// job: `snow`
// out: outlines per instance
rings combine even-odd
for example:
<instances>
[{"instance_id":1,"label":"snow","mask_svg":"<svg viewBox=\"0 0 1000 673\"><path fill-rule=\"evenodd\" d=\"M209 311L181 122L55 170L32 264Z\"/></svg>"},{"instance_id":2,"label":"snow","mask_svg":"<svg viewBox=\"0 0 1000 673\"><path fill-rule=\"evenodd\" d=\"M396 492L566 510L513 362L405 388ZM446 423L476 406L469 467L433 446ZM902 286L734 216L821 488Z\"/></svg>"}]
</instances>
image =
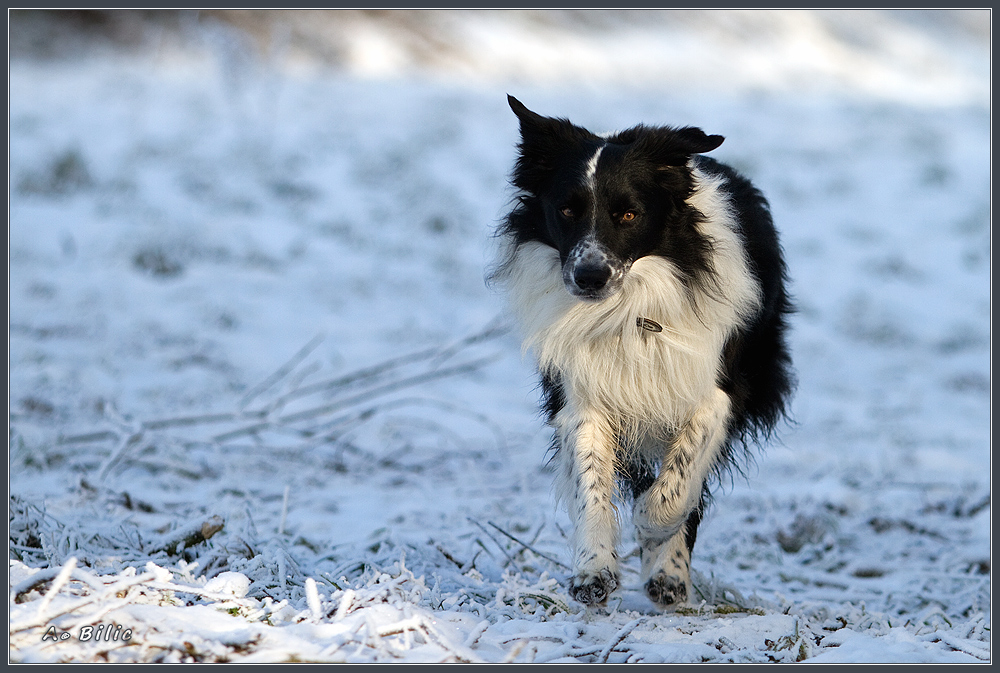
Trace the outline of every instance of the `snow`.
<instances>
[{"instance_id":1,"label":"snow","mask_svg":"<svg viewBox=\"0 0 1000 673\"><path fill-rule=\"evenodd\" d=\"M270 26L277 49L255 51L246 33L214 14L187 18L137 47L93 49L73 58L13 54L10 62L9 401L10 660L20 662L328 661L333 662L978 662L991 661L989 13L795 12L569 13L436 12L408 22L360 13L293 15ZM482 281L492 256L492 231L511 201L506 179L518 137L507 91L535 110L600 130L645 123L694 124L728 139L713 155L747 172L770 199L788 257L797 305L791 340L799 382L792 423L740 474L720 486L693 553L695 599L677 612L657 613L641 591L634 540L625 534L623 588L604 609L585 610L566 594L568 521L554 502L532 366L504 318L502 298ZM131 629L129 640L80 639L80 628L101 623ZM339 56L332 64L305 48L325 33ZM66 640L42 639L52 625Z\"/></svg>"}]
</instances>

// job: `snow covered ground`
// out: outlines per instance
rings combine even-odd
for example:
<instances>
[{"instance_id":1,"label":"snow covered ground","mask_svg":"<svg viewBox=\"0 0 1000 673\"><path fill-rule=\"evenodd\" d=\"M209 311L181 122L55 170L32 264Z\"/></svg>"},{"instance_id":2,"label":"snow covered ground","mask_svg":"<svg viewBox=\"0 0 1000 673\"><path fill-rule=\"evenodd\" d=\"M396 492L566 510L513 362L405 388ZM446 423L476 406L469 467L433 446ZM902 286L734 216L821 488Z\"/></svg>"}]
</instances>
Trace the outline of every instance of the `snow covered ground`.
<instances>
[{"instance_id":1,"label":"snow covered ground","mask_svg":"<svg viewBox=\"0 0 1000 673\"><path fill-rule=\"evenodd\" d=\"M16 661L986 662L991 660L989 13L484 13L372 16L358 13L279 16L156 15L133 44L87 42L70 53L13 52L10 65L9 390L10 659ZM604 131L641 122L697 125L728 138L713 155L747 172L770 198L787 254L798 305L792 340L799 381L792 424L745 472L722 485L694 552L696 594L688 608L660 615L642 595L633 540L626 538L624 587L603 610L584 610L565 593L568 521L554 506L532 368L503 317L502 299L484 285L493 228L511 201L506 181L517 137L508 91L537 111Z\"/></svg>"}]
</instances>

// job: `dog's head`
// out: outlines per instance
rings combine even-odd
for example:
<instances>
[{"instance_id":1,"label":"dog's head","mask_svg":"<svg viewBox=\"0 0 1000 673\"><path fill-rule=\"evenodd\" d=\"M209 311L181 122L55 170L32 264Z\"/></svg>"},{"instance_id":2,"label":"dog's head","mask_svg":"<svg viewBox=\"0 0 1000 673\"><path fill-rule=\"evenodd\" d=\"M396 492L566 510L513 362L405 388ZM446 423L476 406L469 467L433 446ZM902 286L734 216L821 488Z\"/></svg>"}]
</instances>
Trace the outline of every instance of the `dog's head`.
<instances>
[{"instance_id":1,"label":"dog's head","mask_svg":"<svg viewBox=\"0 0 1000 673\"><path fill-rule=\"evenodd\" d=\"M601 301L618 292L633 261L650 254L683 254L687 242L696 242L695 221L686 202L694 188L689 163L692 155L713 150L723 142L723 136L709 135L694 127L677 128L637 126L611 136L599 136L564 119L547 118L530 111L516 99L508 95L509 104L520 121L521 143L511 182L523 193L522 204L530 232L523 232L527 238L550 245L559 252L565 286L572 295L586 301Z\"/></svg>"}]
</instances>

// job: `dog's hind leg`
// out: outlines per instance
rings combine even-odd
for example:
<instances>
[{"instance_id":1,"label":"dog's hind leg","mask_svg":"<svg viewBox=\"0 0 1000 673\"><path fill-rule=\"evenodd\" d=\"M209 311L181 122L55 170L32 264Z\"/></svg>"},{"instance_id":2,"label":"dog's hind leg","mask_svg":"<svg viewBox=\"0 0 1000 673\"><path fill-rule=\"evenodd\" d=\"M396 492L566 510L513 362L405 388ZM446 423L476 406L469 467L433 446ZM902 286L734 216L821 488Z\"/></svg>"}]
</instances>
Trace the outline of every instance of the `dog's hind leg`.
<instances>
[{"instance_id":1,"label":"dog's hind leg","mask_svg":"<svg viewBox=\"0 0 1000 673\"><path fill-rule=\"evenodd\" d=\"M619 532L618 517L612 498L615 487L615 455L617 436L606 415L568 404L556 415L555 422L559 439L557 478L560 495L565 501L573 526L573 576L569 588L572 598L586 605L602 605L620 583L617 549Z\"/></svg>"},{"instance_id":2,"label":"dog's hind leg","mask_svg":"<svg viewBox=\"0 0 1000 673\"><path fill-rule=\"evenodd\" d=\"M730 408L729 397L717 387L707 401L701 405L671 442L662 461L657 477L643 493L635 498L633 516L642 557L641 577L648 597L662 609L686 601L690 595L690 555L701 514L704 484L726 440Z\"/></svg>"}]
</instances>

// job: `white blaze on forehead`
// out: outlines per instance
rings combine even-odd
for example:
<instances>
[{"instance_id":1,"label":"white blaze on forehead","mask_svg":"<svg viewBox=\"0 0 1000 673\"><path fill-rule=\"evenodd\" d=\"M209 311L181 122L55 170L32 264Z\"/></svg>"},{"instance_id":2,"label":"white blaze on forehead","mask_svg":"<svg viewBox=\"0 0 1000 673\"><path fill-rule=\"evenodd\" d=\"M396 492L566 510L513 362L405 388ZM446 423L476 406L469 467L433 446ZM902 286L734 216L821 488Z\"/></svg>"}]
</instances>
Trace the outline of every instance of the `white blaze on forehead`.
<instances>
[{"instance_id":1,"label":"white blaze on forehead","mask_svg":"<svg viewBox=\"0 0 1000 673\"><path fill-rule=\"evenodd\" d=\"M599 158L605 146L603 143L596 151L587 164L585 175L585 183L592 192L596 186L594 180Z\"/></svg>"}]
</instances>

